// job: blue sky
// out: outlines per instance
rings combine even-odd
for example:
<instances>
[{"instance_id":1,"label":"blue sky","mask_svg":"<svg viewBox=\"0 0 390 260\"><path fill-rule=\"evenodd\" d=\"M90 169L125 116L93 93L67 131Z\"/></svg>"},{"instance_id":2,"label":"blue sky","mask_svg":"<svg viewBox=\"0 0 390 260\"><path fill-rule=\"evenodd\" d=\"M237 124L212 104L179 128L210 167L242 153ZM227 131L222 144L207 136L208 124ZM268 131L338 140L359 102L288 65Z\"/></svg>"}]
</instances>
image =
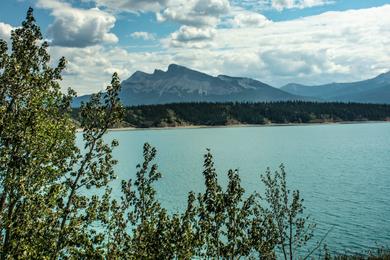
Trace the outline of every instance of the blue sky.
<instances>
[{"instance_id":1,"label":"blue sky","mask_svg":"<svg viewBox=\"0 0 390 260\"><path fill-rule=\"evenodd\" d=\"M1 0L0 5L0 37L9 42L10 31L20 25L29 6L33 6L35 16L46 38L51 44L50 52L54 61L64 55L68 61L68 67L64 77L63 87L74 87L81 95L102 89L109 80L112 73L116 70L124 80L137 70L151 72L155 69L165 69L171 63L177 63L215 75L222 74L252 77L278 87L291 82L310 84L359 80L390 70L390 17L390 0L154 0Z\"/></svg>"}]
</instances>

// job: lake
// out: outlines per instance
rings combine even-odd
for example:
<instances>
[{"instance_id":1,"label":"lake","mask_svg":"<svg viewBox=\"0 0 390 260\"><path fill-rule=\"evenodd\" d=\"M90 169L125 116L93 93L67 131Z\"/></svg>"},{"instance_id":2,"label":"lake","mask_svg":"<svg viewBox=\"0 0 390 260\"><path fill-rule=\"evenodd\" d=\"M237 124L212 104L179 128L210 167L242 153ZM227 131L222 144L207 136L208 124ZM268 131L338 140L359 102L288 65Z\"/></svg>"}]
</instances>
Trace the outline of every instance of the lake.
<instances>
[{"instance_id":1,"label":"lake","mask_svg":"<svg viewBox=\"0 0 390 260\"><path fill-rule=\"evenodd\" d=\"M113 154L120 161L116 168L120 179L134 178L136 164L142 162L142 147L144 142L148 142L158 150L158 157L156 161L164 177L157 184L158 196L163 205L172 211L181 210L185 207L188 191L199 191L203 189L202 167L204 154L207 148L211 149L221 181L226 184L226 173L228 169L239 169L243 185L248 192L256 190L262 192L260 177L268 167L275 170L282 163L286 166L289 188L299 189L307 207L306 212L311 214L317 224L316 235L313 241L318 241L332 227L334 228L325 240L329 248L340 253L349 252L360 252L380 246L390 246L390 123L364 123L360 124L340 124L264 127L242 127L127 131L114 131L109 133L107 137L119 139L120 145ZM119 196L118 180L114 193Z\"/></svg>"}]
</instances>

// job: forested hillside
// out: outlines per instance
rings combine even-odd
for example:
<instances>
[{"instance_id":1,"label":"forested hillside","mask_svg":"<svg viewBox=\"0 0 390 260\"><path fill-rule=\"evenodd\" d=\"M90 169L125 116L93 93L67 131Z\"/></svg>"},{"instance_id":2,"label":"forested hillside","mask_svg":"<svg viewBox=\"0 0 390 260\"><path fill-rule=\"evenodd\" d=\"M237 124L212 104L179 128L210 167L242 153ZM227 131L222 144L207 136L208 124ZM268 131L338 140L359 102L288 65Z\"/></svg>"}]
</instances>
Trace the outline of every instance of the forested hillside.
<instances>
[{"instance_id":1,"label":"forested hillside","mask_svg":"<svg viewBox=\"0 0 390 260\"><path fill-rule=\"evenodd\" d=\"M130 126L142 128L153 127L167 127L195 125L203 125L212 126L242 124L265 124L274 123L278 124L291 123L316 123L350 121L390 121L390 105L365 104L353 103L332 103L298 102L287 102L255 103L180 103L161 105L147 105L128 107L125 113L124 122L119 126ZM78 109L73 109L73 116L76 121L79 121Z\"/></svg>"}]
</instances>

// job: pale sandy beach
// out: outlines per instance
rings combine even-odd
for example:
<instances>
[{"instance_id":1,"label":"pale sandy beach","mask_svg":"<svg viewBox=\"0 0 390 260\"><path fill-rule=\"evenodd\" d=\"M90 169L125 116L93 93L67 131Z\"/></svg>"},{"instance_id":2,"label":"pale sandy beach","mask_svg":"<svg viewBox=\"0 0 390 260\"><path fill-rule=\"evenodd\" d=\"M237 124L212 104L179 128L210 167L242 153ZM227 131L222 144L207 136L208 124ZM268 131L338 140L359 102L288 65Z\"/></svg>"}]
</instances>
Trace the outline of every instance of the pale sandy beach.
<instances>
[{"instance_id":1,"label":"pale sandy beach","mask_svg":"<svg viewBox=\"0 0 390 260\"><path fill-rule=\"evenodd\" d=\"M343 121L339 122L332 122L310 123L292 123L280 124L276 123L264 124L245 124L223 125L216 126L202 125L190 125L186 126L164 127L150 127L146 128L128 127L111 128L108 130L112 132L125 131L133 131L156 130L164 130L187 129L191 129L224 128L231 128L254 127L275 127L298 126L302 126L325 125L349 124L357 124L380 123L390 123L390 121ZM78 128L76 132L82 132L82 128Z\"/></svg>"}]
</instances>

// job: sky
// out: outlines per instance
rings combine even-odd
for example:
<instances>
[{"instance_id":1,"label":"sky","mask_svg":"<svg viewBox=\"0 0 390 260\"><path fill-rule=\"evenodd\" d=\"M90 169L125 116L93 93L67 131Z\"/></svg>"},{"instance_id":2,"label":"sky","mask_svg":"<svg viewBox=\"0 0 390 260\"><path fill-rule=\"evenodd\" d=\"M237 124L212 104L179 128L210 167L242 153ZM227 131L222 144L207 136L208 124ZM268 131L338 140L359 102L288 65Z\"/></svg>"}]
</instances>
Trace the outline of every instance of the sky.
<instances>
[{"instance_id":1,"label":"sky","mask_svg":"<svg viewBox=\"0 0 390 260\"><path fill-rule=\"evenodd\" d=\"M75 89L80 95L100 91L109 83L113 73L118 72L121 79L125 80L138 70L151 73L156 69L166 70L169 64L175 63L216 76L222 74L233 76L250 77L278 87L291 82L312 85L334 82L347 82L367 79L390 70L390 0L0 0L0 37L10 43L10 32L21 24L29 6L33 7L36 19L41 28L45 38L50 44L49 50L54 65L62 55L68 60L62 87Z\"/></svg>"}]
</instances>

